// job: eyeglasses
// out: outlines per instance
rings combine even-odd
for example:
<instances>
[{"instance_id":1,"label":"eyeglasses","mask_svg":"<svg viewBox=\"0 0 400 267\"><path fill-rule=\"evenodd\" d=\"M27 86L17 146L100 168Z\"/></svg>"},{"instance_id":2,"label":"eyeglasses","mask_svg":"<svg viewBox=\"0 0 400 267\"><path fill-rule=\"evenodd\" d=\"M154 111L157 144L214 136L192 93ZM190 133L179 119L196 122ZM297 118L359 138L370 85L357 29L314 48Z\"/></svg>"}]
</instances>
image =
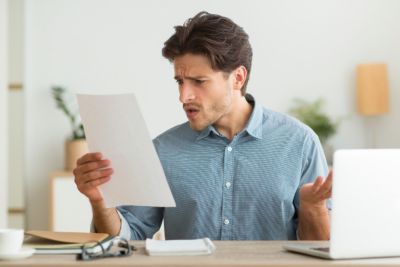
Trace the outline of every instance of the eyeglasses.
<instances>
[{"instance_id":1,"label":"eyeglasses","mask_svg":"<svg viewBox=\"0 0 400 267\"><path fill-rule=\"evenodd\" d=\"M77 255L77 260L85 261L98 259L112 257L123 257L132 255L135 248L134 246L129 244L129 241L123 238L119 238L114 239L106 248L101 242L95 241L86 243L81 247L82 251L81 253ZM98 245L102 251L93 252L93 247L97 247ZM95 246L92 244L95 243Z\"/></svg>"}]
</instances>

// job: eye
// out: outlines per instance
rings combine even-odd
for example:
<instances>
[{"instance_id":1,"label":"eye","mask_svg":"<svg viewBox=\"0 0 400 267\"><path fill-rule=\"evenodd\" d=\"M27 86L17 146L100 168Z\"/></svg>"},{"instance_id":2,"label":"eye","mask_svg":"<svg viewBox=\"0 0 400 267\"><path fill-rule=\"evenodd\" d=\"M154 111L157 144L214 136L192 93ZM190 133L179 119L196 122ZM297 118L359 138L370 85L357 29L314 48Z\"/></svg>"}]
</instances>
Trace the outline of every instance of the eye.
<instances>
[{"instance_id":1,"label":"eye","mask_svg":"<svg viewBox=\"0 0 400 267\"><path fill-rule=\"evenodd\" d=\"M206 81L202 80L196 80L198 79L194 80L194 82L198 85L200 85L204 83Z\"/></svg>"},{"instance_id":2,"label":"eye","mask_svg":"<svg viewBox=\"0 0 400 267\"><path fill-rule=\"evenodd\" d=\"M184 82L180 79L176 79L176 83L179 85L182 85L183 83Z\"/></svg>"}]
</instances>

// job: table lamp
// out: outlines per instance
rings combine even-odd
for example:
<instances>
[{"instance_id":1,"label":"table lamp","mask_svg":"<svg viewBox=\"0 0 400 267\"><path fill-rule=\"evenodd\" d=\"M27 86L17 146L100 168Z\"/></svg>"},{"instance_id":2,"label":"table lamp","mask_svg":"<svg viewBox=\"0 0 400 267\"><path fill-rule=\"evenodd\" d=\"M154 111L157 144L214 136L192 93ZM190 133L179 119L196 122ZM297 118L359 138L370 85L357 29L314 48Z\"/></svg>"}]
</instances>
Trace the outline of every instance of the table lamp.
<instances>
[{"instance_id":1,"label":"table lamp","mask_svg":"<svg viewBox=\"0 0 400 267\"><path fill-rule=\"evenodd\" d=\"M358 110L359 114L367 116L386 114L389 110L389 95L387 73L387 69L386 64L380 63L372 63L370 64L362 64L358 65L357 70L357 92Z\"/></svg>"},{"instance_id":2,"label":"table lamp","mask_svg":"<svg viewBox=\"0 0 400 267\"><path fill-rule=\"evenodd\" d=\"M375 147L376 143L376 120L378 115L383 115L389 111L389 94L387 68L386 64L382 63L371 63L367 64L361 64L357 66L357 107L358 113L364 116L368 116L370 124L373 124L370 133L372 136L372 146Z\"/></svg>"}]
</instances>

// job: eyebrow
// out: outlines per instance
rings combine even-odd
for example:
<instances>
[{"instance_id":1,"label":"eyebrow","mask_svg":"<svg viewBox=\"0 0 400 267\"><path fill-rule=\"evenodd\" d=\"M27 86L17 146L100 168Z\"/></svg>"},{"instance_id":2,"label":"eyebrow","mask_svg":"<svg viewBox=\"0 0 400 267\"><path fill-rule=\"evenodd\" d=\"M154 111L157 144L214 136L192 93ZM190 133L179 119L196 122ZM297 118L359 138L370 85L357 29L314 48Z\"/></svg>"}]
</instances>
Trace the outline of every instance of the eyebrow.
<instances>
[{"instance_id":1,"label":"eyebrow","mask_svg":"<svg viewBox=\"0 0 400 267\"><path fill-rule=\"evenodd\" d=\"M192 80L207 79L207 76L196 76L192 77L183 77L186 79ZM180 80L183 79L179 76L174 76L174 79L176 80Z\"/></svg>"}]
</instances>

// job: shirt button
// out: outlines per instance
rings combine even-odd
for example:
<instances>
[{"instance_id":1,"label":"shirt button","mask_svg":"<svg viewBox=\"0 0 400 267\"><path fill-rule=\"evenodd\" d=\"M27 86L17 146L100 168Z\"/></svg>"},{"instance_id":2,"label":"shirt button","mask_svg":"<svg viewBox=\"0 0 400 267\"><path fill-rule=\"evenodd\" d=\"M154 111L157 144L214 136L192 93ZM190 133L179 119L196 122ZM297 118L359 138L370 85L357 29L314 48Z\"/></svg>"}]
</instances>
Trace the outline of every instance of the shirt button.
<instances>
[{"instance_id":1,"label":"shirt button","mask_svg":"<svg viewBox=\"0 0 400 267\"><path fill-rule=\"evenodd\" d=\"M225 225L227 225L231 222L227 219L225 219L224 222Z\"/></svg>"},{"instance_id":2,"label":"shirt button","mask_svg":"<svg viewBox=\"0 0 400 267\"><path fill-rule=\"evenodd\" d=\"M228 146L227 149L230 153L232 151L232 147L230 146Z\"/></svg>"},{"instance_id":3,"label":"shirt button","mask_svg":"<svg viewBox=\"0 0 400 267\"><path fill-rule=\"evenodd\" d=\"M230 188L231 184L230 182L226 182L225 186L226 184L226 188Z\"/></svg>"}]
</instances>

